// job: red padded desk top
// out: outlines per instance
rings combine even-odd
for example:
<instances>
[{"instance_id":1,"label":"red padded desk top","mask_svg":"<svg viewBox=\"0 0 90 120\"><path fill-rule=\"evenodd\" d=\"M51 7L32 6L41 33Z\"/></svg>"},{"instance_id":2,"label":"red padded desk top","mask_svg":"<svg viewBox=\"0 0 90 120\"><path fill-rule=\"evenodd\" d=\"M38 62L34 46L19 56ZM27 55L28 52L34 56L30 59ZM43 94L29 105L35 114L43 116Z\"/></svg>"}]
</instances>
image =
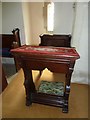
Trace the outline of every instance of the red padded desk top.
<instances>
[{"instance_id":1,"label":"red padded desk top","mask_svg":"<svg viewBox=\"0 0 90 120\"><path fill-rule=\"evenodd\" d=\"M75 60L81 57L79 55L74 48L59 47L44 46L36 46L24 45L24 46L11 50L11 52L16 52L18 55L18 53L22 54L26 55L24 54L29 55L29 54L32 55L37 55L46 56L44 55L49 56L53 57L51 56L57 56L59 59L59 57L62 58L73 58Z\"/></svg>"}]
</instances>

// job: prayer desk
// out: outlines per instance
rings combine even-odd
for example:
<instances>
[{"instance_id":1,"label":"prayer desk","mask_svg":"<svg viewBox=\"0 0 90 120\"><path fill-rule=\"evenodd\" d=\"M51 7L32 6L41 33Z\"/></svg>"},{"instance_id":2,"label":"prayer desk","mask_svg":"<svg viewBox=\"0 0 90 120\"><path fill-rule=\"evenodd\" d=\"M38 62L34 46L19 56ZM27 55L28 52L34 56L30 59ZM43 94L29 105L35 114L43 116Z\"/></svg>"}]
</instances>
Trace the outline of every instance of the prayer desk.
<instances>
[{"instance_id":1,"label":"prayer desk","mask_svg":"<svg viewBox=\"0 0 90 120\"><path fill-rule=\"evenodd\" d=\"M23 69L25 77L25 81L24 84L26 92L26 105L28 106L32 104L32 102L55 106L62 107L62 111L65 113L69 112L68 111L68 105L70 89L71 76L74 69L75 61L80 58L79 55L74 48L59 47L41 46L36 46L24 45L24 46L11 50L11 51L14 56L18 61L19 64ZM64 95L62 96L57 95L53 95L42 93L38 93L33 82L32 74L32 70L39 70L41 71L45 69L46 68L47 68L52 72L61 73L65 73L66 75L64 91Z\"/></svg>"}]
</instances>

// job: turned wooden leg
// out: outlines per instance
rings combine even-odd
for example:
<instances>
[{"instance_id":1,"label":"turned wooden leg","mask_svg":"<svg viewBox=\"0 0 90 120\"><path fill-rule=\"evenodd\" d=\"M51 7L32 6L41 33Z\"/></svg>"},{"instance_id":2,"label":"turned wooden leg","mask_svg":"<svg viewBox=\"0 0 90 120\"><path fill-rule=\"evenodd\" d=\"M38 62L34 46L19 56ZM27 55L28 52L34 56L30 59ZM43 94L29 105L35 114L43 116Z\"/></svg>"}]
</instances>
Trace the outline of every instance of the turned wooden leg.
<instances>
[{"instance_id":1,"label":"turned wooden leg","mask_svg":"<svg viewBox=\"0 0 90 120\"><path fill-rule=\"evenodd\" d=\"M32 94L30 90L30 80L26 79L24 83L26 94L26 106L30 106L32 103Z\"/></svg>"},{"instance_id":2,"label":"turned wooden leg","mask_svg":"<svg viewBox=\"0 0 90 120\"><path fill-rule=\"evenodd\" d=\"M32 73L32 71L26 68L22 69L24 70L25 79L24 83L26 94L26 105L29 106L32 104L32 93L36 92L35 86L33 82Z\"/></svg>"},{"instance_id":3,"label":"turned wooden leg","mask_svg":"<svg viewBox=\"0 0 90 120\"><path fill-rule=\"evenodd\" d=\"M75 63L73 62L74 63L70 63L70 65L68 73L66 74L65 87L64 97L63 106L62 112L64 113L68 113L68 107L69 101L70 87L71 78L74 66Z\"/></svg>"},{"instance_id":4,"label":"turned wooden leg","mask_svg":"<svg viewBox=\"0 0 90 120\"><path fill-rule=\"evenodd\" d=\"M43 71L44 70L40 70L39 73L41 75Z\"/></svg>"},{"instance_id":5,"label":"turned wooden leg","mask_svg":"<svg viewBox=\"0 0 90 120\"><path fill-rule=\"evenodd\" d=\"M64 113L68 113L68 104L69 100L68 102L69 98L70 88L71 87L66 85L66 86L65 90L66 88L64 95L64 102L62 112Z\"/></svg>"},{"instance_id":6,"label":"turned wooden leg","mask_svg":"<svg viewBox=\"0 0 90 120\"><path fill-rule=\"evenodd\" d=\"M17 72L22 68L21 59L18 57L16 56L15 55L14 60L16 71Z\"/></svg>"}]
</instances>

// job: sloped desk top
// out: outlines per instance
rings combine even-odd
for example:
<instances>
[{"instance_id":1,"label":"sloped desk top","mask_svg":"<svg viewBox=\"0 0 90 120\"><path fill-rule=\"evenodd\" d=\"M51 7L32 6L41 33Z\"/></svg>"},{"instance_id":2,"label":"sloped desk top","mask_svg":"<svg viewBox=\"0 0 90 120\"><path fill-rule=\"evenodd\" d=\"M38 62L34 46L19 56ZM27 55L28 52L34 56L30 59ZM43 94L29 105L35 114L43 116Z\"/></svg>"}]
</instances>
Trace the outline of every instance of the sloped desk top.
<instances>
[{"instance_id":1,"label":"sloped desk top","mask_svg":"<svg viewBox=\"0 0 90 120\"><path fill-rule=\"evenodd\" d=\"M24 45L24 46L17 48L13 50L10 51L13 53L15 53L19 54L20 53L21 55L25 54L23 55L28 55L39 56L37 55L44 57L42 56L53 57L64 58L71 59L75 60L80 58L79 54L77 52L74 48L58 47L44 46L36 46Z\"/></svg>"}]
</instances>

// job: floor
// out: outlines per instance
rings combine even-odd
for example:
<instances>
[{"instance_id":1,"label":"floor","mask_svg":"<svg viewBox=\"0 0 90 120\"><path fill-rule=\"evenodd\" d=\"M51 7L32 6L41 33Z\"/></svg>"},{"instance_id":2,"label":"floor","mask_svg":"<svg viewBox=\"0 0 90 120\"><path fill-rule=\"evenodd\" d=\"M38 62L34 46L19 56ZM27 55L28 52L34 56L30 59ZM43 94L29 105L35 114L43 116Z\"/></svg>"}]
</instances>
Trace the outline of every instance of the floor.
<instances>
[{"instance_id":1,"label":"floor","mask_svg":"<svg viewBox=\"0 0 90 120\"><path fill-rule=\"evenodd\" d=\"M65 114L66 113L62 113L62 109L61 108L44 105L38 104L33 103L31 107L29 107L25 106L25 90L23 84L24 80L24 76L22 68L12 79L13 79L5 90L2 94L2 117L5 118L88 118L88 85L72 83L71 86L71 90L69 102L69 113ZM33 76L35 85L38 86L41 80L49 80L49 81L53 80L60 81L60 78L62 82L63 81L65 77L63 74L60 74L52 73L46 69L46 71L45 69L40 77L39 74L37 71L33 71Z\"/></svg>"}]
</instances>

